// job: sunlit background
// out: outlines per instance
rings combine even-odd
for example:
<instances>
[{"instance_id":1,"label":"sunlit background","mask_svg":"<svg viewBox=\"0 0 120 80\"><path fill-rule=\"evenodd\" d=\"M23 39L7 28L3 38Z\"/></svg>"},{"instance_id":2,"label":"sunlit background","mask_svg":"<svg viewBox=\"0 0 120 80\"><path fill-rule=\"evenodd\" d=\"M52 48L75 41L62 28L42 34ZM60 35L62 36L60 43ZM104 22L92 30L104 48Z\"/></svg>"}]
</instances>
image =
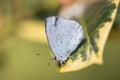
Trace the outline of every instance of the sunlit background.
<instances>
[{"instance_id":1,"label":"sunlit background","mask_svg":"<svg viewBox=\"0 0 120 80\"><path fill-rule=\"evenodd\" d=\"M120 24L120 7L119 5L119 10L117 14L115 22L111 31L105 47L104 54L104 64L102 65L93 65L89 67L82 70L68 73L61 73L57 72L57 64L51 59L50 50L46 39L45 30L44 31L45 27L44 21L45 23L45 18L49 16L55 16L59 14L60 9L61 5L66 5L64 4L60 4L60 0L0 0L0 80L120 80L120 63L119 59L120 53L120 28L119 30ZM61 0L62 2L67 1L65 0Z\"/></svg>"}]
</instances>

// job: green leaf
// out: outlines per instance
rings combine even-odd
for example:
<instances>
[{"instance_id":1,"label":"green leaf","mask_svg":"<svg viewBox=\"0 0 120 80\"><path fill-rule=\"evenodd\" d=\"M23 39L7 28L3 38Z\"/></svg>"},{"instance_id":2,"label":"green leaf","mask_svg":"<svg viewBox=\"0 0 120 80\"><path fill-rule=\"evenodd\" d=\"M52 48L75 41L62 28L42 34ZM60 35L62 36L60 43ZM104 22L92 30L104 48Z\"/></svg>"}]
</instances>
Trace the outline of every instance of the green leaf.
<instances>
[{"instance_id":1,"label":"green leaf","mask_svg":"<svg viewBox=\"0 0 120 80\"><path fill-rule=\"evenodd\" d=\"M82 19L79 20L83 27L87 38L86 42L73 53L70 57L66 63L67 64L61 65L60 64L59 71L62 72L67 72L79 70L84 68L90 65L95 64L102 64L103 62L103 52L106 41L110 31L115 18L116 14L118 8L119 0L104 0L100 1L94 4L87 10L82 18Z\"/></svg>"},{"instance_id":2,"label":"green leaf","mask_svg":"<svg viewBox=\"0 0 120 80\"><path fill-rule=\"evenodd\" d=\"M116 30L120 29L120 2L119 5L116 17L115 21L113 25L113 29L117 29Z\"/></svg>"}]
</instances>

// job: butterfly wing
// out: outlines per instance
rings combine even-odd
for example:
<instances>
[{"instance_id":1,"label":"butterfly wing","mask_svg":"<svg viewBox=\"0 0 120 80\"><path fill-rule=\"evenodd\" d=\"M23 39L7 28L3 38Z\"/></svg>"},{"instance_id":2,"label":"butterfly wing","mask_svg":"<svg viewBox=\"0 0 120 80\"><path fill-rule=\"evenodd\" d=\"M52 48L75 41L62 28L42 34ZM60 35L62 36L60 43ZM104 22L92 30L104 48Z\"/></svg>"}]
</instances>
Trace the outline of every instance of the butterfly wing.
<instances>
[{"instance_id":1,"label":"butterfly wing","mask_svg":"<svg viewBox=\"0 0 120 80\"><path fill-rule=\"evenodd\" d=\"M69 20L62 18L50 17L46 19L46 33L47 37L50 47L54 54L57 61L64 62L67 60L72 53L73 52L75 51L78 46L82 41L85 38L83 30L80 24L75 21Z\"/></svg>"}]
</instances>

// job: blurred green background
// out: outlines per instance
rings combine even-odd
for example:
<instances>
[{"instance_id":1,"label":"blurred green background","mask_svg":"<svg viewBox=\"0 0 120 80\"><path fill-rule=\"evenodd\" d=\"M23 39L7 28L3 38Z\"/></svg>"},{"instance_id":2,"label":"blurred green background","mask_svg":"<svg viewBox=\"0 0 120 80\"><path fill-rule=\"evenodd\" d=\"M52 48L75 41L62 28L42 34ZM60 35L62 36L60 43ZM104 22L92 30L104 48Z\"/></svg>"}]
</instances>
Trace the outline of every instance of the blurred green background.
<instances>
[{"instance_id":1,"label":"blurred green background","mask_svg":"<svg viewBox=\"0 0 120 80\"><path fill-rule=\"evenodd\" d=\"M47 43L45 34L44 29L44 22L45 18L49 16L56 15L59 8L59 4L58 0L0 0L0 80L120 80L120 64L119 60L120 52L120 28L119 30L120 24L120 7L119 5L119 10L116 17L115 23L114 23L112 31L111 31L105 47L104 54L104 64L102 65L93 65L89 67L82 70L68 73L58 73L57 70L57 64L53 61L51 59L50 54L50 50Z\"/></svg>"}]
</instances>

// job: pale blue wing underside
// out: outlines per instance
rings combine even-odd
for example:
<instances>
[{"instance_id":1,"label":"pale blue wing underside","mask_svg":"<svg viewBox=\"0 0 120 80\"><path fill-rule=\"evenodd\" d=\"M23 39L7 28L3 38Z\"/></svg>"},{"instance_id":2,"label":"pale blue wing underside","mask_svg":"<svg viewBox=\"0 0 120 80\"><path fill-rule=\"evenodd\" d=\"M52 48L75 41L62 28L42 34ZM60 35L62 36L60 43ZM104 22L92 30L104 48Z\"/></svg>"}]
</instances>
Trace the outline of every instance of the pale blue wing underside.
<instances>
[{"instance_id":1,"label":"pale blue wing underside","mask_svg":"<svg viewBox=\"0 0 120 80\"><path fill-rule=\"evenodd\" d=\"M50 17L49 16L46 20L46 33L47 37L51 50L52 50L56 60L61 62L65 62L69 57L77 48L82 41L82 40L86 39L85 38L84 32L81 25L77 22L72 20L68 20L64 18Z\"/></svg>"}]
</instances>

